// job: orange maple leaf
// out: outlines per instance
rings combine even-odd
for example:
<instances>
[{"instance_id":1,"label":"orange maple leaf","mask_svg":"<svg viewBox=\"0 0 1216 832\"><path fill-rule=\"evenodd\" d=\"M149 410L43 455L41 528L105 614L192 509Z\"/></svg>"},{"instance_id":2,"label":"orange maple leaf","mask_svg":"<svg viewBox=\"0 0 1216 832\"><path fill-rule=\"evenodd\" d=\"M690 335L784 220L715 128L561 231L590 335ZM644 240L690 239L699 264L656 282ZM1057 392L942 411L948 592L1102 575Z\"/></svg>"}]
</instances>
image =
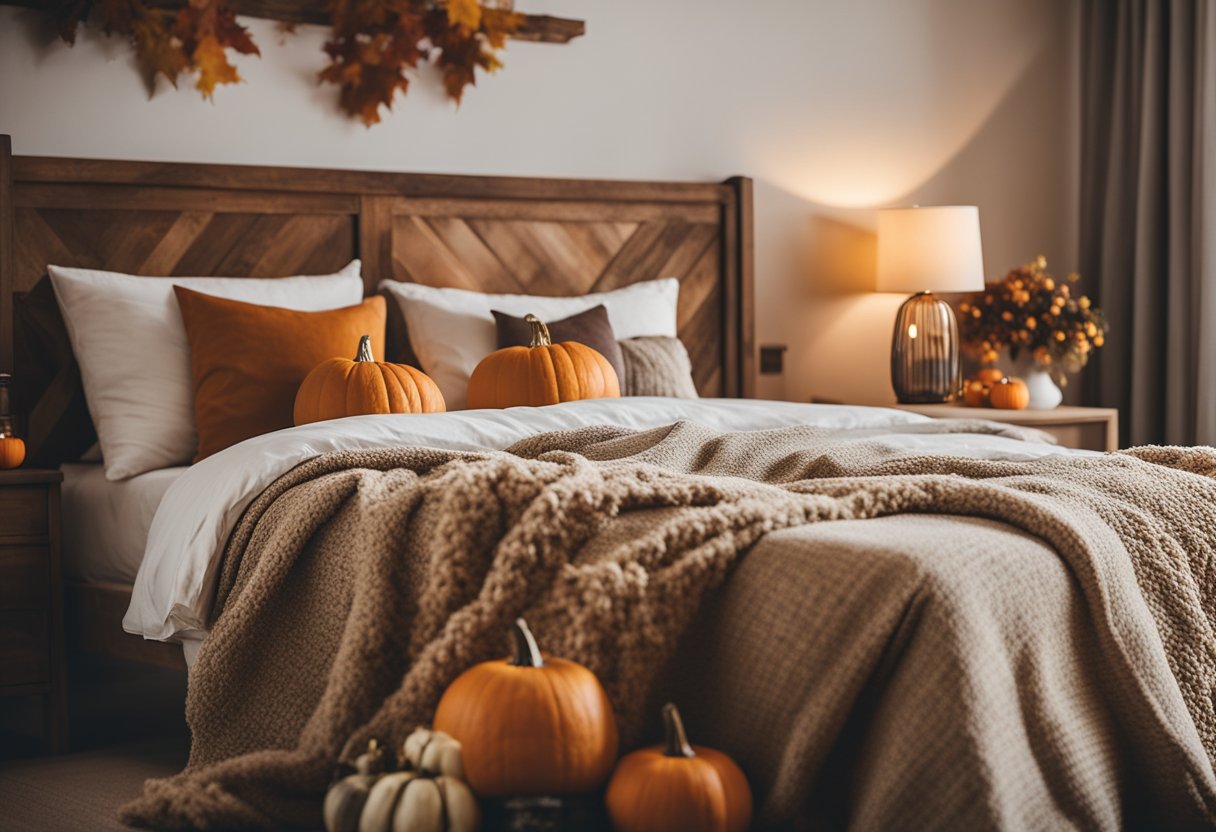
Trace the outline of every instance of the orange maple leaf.
<instances>
[{"instance_id":1,"label":"orange maple leaf","mask_svg":"<svg viewBox=\"0 0 1216 832\"><path fill-rule=\"evenodd\" d=\"M70 45L75 44L77 30L80 23L88 18L92 4L92 0L67 0L56 7L57 29L62 39Z\"/></svg>"},{"instance_id":2,"label":"orange maple leaf","mask_svg":"<svg viewBox=\"0 0 1216 832\"><path fill-rule=\"evenodd\" d=\"M241 79L235 67L229 62L224 48L214 36L206 35L199 39L191 57L199 75L196 86L206 99L211 99L215 88L219 84L238 83Z\"/></svg>"},{"instance_id":3,"label":"orange maple leaf","mask_svg":"<svg viewBox=\"0 0 1216 832\"><path fill-rule=\"evenodd\" d=\"M260 55L260 51L252 39L247 29L237 23L235 15L229 8L217 8L214 26L217 40L223 45L233 49L242 54L251 54Z\"/></svg>"},{"instance_id":4,"label":"orange maple leaf","mask_svg":"<svg viewBox=\"0 0 1216 832\"><path fill-rule=\"evenodd\" d=\"M159 17L147 16L131 22L131 36L138 58L146 70L149 94L153 93L155 76L159 73L165 76L172 85L176 87L178 75L188 69L191 63L190 57L185 51L180 40L172 36Z\"/></svg>"},{"instance_id":5,"label":"orange maple leaf","mask_svg":"<svg viewBox=\"0 0 1216 832\"><path fill-rule=\"evenodd\" d=\"M503 49L509 35L516 33L525 20L525 15L514 11L496 8L485 8L482 13L481 26L481 31L491 49Z\"/></svg>"},{"instance_id":6,"label":"orange maple leaf","mask_svg":"<svg viewBox=\"0 0 1216 832\"><path fill-rule=\"evenodd\" d=\"M476 32L481 27L482 8L478 0L447 0L446 11L447 20L453 27L457 27L468 33Z\"/></svg>"},{"instance_id":7,"label":"orange maple leaf","mask_svg":"<svg viewBox=\"0 0 1216 832\"><path fill-rule=\"evenodd\" d=\"M133 21L149 13L138 0L100 0L99 5L101 13L103 31L107 36L114 33L125 34L130 32Z\"/></svg>"},{"instance_id":8,"label":"orange maple leaf","mask_svg":"<svg viewBox=\"0 0 1216 832\"><path fill-rule=\"evenodd\" d=\"M198 73L196 88L210 100L217 85L235 83L242 79L228 58L227 49L246 54L261 54L250 38L246 29L238 24L233 13L222 0L189 0L186 6L176 13L173 33L190 59L190 69Z\"/></svg>"},{"instance_id":9,"label":"orange maple leaf","mask_svg":"<svg viewBox=\"0 0 1216 832\"><path fill-rule=\"evenodd\" d=\"M426 37L422 22L421 3L407 4L373 0L362 2L340 0L333 5L334 32L324 47L332 62L320 73L321 80L338 84L340 88L339 103L346 112L361 119L368 127L380 121L380 108L390 109L397 92L405 93L410 83L404 72L414 69L427 55L422 45Z\"/></svg>"}]
</instances>

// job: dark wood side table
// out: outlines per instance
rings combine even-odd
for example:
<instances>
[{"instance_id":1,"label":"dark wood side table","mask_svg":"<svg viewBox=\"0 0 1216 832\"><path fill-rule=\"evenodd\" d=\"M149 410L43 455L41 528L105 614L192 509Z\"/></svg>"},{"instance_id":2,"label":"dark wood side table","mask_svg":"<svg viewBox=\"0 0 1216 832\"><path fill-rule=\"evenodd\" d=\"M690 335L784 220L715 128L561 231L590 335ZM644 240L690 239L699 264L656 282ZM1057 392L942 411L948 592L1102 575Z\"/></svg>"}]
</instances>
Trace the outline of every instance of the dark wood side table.
<instances>
[{"instance_id":1,"label":"dark wood side table","mask_svg":"<svg viewBox=\"0 0 1216 832\"><path fill-rule=\"evenodd\" d=\"M60 545L60 485L63 477L59 470L16 469L0 471L0 697L37 696L43 700L45 746L49 752L62 752L67 747L66 673L64 649L64 627Z\"/></svg>"}]
</instances>

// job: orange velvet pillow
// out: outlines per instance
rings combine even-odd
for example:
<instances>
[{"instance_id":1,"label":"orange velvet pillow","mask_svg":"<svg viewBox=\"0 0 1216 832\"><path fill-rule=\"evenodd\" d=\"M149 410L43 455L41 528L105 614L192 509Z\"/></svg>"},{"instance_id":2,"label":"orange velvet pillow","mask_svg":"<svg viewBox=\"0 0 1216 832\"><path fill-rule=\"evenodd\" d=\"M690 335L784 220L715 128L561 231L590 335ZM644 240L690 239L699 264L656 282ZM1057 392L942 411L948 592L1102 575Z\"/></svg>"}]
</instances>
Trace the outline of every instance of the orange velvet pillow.
<instances>
[{"instance_id":1,"label":"orange velvet pillow","mask_svg":"<svg viewBox=\"0 0 1216 832\"><path fill-rule=\"evenodd\" d=\"M175 285L175 290L190 347L195 416L199 442L195 462L248 438L292 426L294 398L303 379L319 362L338 356L354 357L362 334L371 334L374 354L384 355L386 307L383 297L371 297L359 305L314 313L252 304L211 296Z\"/></svg>"}]
</instances>

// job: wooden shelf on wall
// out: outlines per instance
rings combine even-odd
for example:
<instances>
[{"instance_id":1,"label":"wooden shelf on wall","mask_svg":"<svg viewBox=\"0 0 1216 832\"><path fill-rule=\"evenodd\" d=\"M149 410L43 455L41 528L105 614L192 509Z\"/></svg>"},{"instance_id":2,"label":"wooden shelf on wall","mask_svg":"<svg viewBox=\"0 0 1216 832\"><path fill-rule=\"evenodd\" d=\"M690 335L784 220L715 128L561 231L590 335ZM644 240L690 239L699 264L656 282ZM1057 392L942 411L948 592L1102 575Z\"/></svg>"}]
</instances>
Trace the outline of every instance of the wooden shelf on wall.
<instances>
[{"instance_id":1,"label":"wooden shelf on wall","mask_svg":"<svg viewBox=\"0 0 1216 832\"><path fill-rule=\"evenodd\" d=\"M228 5L239 15L274 20L286 23L328 25L330 18L326 10L327 0L228 0ZM559 18L546 15L525 15L524 23L512 38L517 40L552 43L566 43L575 38L585 34L585 22L581 20ZM35 8L46 8L44 0L0 0L0 5L8 5ZM150 6L172 8L184 5L182 0L151 0Z\"/></svg>"},{"instance_id":2,"label":"wooden shelf on wall","mask_svg":"<svg viewBox=\"0 0 1216 832\"><path fill-rule=\"evenodd\" d=\"M547 15L526 15L523 24L511 38L519 40L562 44L585 34L585 22L581 20L552 17Z\"/></svg>"}]
</instances>

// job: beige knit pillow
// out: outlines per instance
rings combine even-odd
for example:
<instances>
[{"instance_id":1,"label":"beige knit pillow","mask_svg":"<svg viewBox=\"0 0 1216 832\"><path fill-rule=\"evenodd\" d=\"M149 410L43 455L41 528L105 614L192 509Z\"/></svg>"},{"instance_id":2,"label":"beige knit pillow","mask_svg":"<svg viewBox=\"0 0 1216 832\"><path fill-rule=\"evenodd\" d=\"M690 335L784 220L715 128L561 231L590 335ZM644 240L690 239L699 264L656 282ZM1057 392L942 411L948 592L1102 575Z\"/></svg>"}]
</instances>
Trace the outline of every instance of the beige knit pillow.
<instances>
[{"instance_id":1,"label":"beige knit pillow","mask_svg":"<svg viewBox=\"0 0 1216 832\"><path fill-rule=\"evenodd\" d=\"M622 394L628 396L659 396L692 399L699 398L692 376L691 362L685 347L678 338L663 336L648 336L628 339L619 341L624 363L625 374L622 380Z\"/></svg>"}]
</instances>

